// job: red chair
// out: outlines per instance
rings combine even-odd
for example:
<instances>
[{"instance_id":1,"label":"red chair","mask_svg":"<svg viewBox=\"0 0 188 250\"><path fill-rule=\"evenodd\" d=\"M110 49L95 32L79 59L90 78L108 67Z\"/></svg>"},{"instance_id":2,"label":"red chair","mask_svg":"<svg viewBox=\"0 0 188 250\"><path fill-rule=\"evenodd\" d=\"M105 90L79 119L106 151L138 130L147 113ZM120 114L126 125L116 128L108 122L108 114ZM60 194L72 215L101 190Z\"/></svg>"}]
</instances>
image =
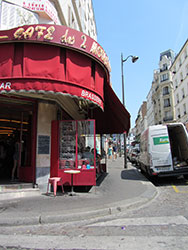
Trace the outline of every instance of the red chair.
<instances>
[{"instance_id":1,"label":"red chair","mask_svg":"<svg viewBox=\"0 0 188 250\"><path fill-rule=\"evenodd\" d=\"M54 196L56 196L57 188L57 184L59 181L62 187L62 193L64 193L63 182L61 178L62 177L52 177L48 179L47 193L48 195L49 187L50 184L54 186L53 187Z\"/></svg>"}]
</instances>

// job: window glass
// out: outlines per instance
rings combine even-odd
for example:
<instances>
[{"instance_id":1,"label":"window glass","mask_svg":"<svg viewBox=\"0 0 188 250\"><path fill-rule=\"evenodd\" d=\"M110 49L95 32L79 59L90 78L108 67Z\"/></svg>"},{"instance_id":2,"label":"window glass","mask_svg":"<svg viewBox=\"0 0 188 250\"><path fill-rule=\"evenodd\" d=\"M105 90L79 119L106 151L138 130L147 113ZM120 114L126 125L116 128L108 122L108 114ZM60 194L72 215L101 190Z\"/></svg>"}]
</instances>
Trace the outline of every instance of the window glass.
<instances>
[{"instance_id":1,"label":"window glass","mask_svg":"<svg viewBox=\"0 0 188 250\"><path fill-rule=\"evenodd\" d=\"M78 168L81 168L84 164L84 166L89 168L94 166L94 156L95 152L94 147L95 149L94 132L94 121L78 121L78 143L77 141L78 149Z\"/></svg>"},{"instance_id":2,"label":"window glass","mask_svg":"<svg viewBox=\"0 0 188 250\"><path fill-rule=\"evenodd\" d=\"M74 121L63 121L61 122L60 123L60 168L70 168L74 169L75 168L76 152L76 122Z\"/></svg>"},{"instance_id":3,"label":"window glass","mask_svg":"<svg viewBox=\"0 0 188 250\"><path fill-rule=\"evenodd\" d=\"M95 124L93 120L86 120L81 121L61 121L60 124L60 151L59 168L62 169L68 168L73 169L77 168L80 169L87 169L94 168L95 164L95 149L94 151L95 145Z\"/></svg>"}]
</instances>

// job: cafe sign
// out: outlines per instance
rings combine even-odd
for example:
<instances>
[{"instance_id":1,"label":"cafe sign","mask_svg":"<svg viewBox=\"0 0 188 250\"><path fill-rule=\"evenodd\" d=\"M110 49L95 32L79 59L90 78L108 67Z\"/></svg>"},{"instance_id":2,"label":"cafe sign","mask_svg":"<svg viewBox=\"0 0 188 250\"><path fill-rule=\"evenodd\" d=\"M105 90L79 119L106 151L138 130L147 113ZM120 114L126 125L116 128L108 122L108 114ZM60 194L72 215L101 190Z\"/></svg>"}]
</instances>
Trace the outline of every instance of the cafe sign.
<instances>
[{"instance_id":1,"label":"cafe sign","mask_svg":"<svg viewBox=\"0 0 188 250\"><path fill-rule=\"evenodd\" d=\"M99 61L111 72L111 69L109 59L106 53L102 47L94 40L90 37L83 33L73 29L66 27L68 26L53 25L49 25L42 24L38 25L23 26L9 30L4 31L0 31L0 42L14 41L18 41L22 42L27 41L31 41L39 43L47 43L56 44L79 50L80 52L88 54Z\"/></svg>"}]
</instances>

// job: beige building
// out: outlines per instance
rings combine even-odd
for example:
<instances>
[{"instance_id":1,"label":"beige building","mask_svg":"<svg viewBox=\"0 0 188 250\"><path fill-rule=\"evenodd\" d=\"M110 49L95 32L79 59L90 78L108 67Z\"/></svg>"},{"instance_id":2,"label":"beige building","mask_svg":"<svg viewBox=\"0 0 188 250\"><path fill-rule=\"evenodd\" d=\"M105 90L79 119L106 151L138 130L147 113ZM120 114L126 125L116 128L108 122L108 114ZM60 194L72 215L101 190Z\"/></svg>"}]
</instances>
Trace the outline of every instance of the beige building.
<instances>
[{"instance_id":1,"label":"beige building","mask_svg":"<svg viewBox=\"0 0 188 250\"><path fill-rule=\"evenodd\" d=\"M187 40L176 57L171 67L172 77L173 82L174 86L175 109L175 113L176 113L175 117L176 121L181 122L185 124L188 124L188 55L188 40Z\"/></svg>"},{"instance_id":2,"label":"beige building","mask_svg":"<svg viewBox=\"0 0 188 250\"><path fill-rule=\"evenodd\" d=\"M146 98L147 104L147 126L150 126L155 124L155 120L154 107L154 103L152 99L153 96L155 92L155 87L156 83L158 80L158 71L156 70L154 70L153 79L151 87Z\"/></svg>"},{"instance_id":3,"label":"beige building","mask_svg":"<svg viewBox=\"0 0 188 250\"><path fill-rule=\"evenodd\" d=\"M5 30L13 28L19 26L27 24L51 24L64 25L82 32L97 40L97 33L92 0L36 0L0 0L0 29Z\"/></svg>"},{"instance_id":4,"label":"beige building","mask_svg":"<svg viewBox=\"0 0 188 250\"><path fill-rule=\"evenodd\" d=\"M136 123L135 127L136 127L135 131L137 138L148 126L152 125L163 124L168 122L173 122L175 118L174 97L174 91L172 79L172 73L169 68L171 67L174 59L174 53L172 50L168 50L161 53L160 52L159 69L155 70L154 71L152 84L147 96L147 101L143 103L138 112L137 118L135 122Z\"/></svg>"},{"instance_id":5,"label":"beige building","mask_svg":"<svg viewBox=\"0 0 188 250\"><path fill-rule=\"evenodd\" d=\"M135 138L138 142L139 140L140 135L147 127L147 103L148 102L144 101L141 106L138 112L138 115L135 122L135 128L134 132L135 134Z\"/></svg>"},{"instance_id":6,"label":"beige building","mask_svg":"<svg viewBox=\"0 0 188 250\"><path fill-rule=\"evenodd\" d=\"M162 124L168 122L173 122L175 117L174 106L174 95L172 79L172 74L170 70L169 70L171 66L174 59L174 53L171 49L161 53L160 56L159 66L159 70L154 72L154 80L152 86L154 89L152 97L152 101L154 106L154 124Z\"/></svg>"}]
</instances>

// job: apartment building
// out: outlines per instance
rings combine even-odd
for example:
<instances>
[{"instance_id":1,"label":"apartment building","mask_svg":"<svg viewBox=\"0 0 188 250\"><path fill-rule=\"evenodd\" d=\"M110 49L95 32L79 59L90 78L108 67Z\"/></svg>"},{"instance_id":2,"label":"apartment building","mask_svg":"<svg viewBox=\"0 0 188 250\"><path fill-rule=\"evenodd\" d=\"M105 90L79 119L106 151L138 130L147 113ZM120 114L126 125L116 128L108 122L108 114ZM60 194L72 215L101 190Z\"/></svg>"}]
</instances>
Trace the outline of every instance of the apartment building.
<instances>
[{"instance_id":1,"label":"apartment building","mask_svg":"<svg viewBox=\"0 0 188 250\"><path fill-rule=\"evenodd\" d=\"M188 124L188 39L182 47L180 51L177 55L171 67L172 77L174 88L175 108L175 118L177 122L181 122L185 124Z\"/></svg>"},{"instance_id":2,"label":"apartment building","mask_svg":"<svg viewBox=\"0 0 188 250\"><path fill-rule=\"evenodd\" d=\"M172 75L170 69L171 66L174 59L174 53L172 50L168 50L161 53L160 52L159 70L155 71L153 86L152 86L154 89L152 97L152 101L154 105L154 124L162 124L168 122L173 122L174 120L175 113L174 112L174 96L172 79Z\"/></svg>"},{"instance_id":3,"label":"apartment building","mask_svg":"<svg viewBox=\"0 0 188 250\"><path fill-rule=\"evenodd\" d=\"M141 106L138 112L138 115L135 123L136 129L136 136L138 136L147 126L166 123L169 122L173 122L175 118L174 97L174 91L172 77L172 73L170 69L174 60L174 52L170 49L161 53L160 52L159 69L154 70L152 84L146 98L148 100L144 104L146 108L146 115L143 115L143 104Z\"/></svg>"},{"instance_id":4,"label":"apartment building","mask_svg":"<svg viewBox=\"0 0 188 250\"><path fill-rule=\"evenodd\" d=\"M150 89L146 98L147 104L147 126L150 126L155 124L154 115L154 104L152 100L152 96L154 95L155 89L155 85L154 87L156 80L157 82L158 76L158 71L155 70L154 73L153 78L152 85Z\"/></svg>"},{"instance_id":5,"label":"apartment building","mask_svg":"<svg viewBox=\"0 0 188 250\"><path fill-rule=\"evenodd\" d=\"M49 24L64 25L74 29L82 32L86 34L95 40L97 40L97 33L92 0L30 0L0 0L0 30L6 30L23 25L38 24Z\"/></svg>"},{"instance_id":6,"label":"apartment building","mask_svg":"<svg viewBox=\"0 0 188 250\"><path fill-rule=\"evenodd\" d=\"M144 101L141 106L138 112L138 114L135 122L136 126L135 124L135 129L134 131L136 140L139 141L140 136L143 131L147 128L147 103L148 102Z\"/></svg>"}]
</instances>

